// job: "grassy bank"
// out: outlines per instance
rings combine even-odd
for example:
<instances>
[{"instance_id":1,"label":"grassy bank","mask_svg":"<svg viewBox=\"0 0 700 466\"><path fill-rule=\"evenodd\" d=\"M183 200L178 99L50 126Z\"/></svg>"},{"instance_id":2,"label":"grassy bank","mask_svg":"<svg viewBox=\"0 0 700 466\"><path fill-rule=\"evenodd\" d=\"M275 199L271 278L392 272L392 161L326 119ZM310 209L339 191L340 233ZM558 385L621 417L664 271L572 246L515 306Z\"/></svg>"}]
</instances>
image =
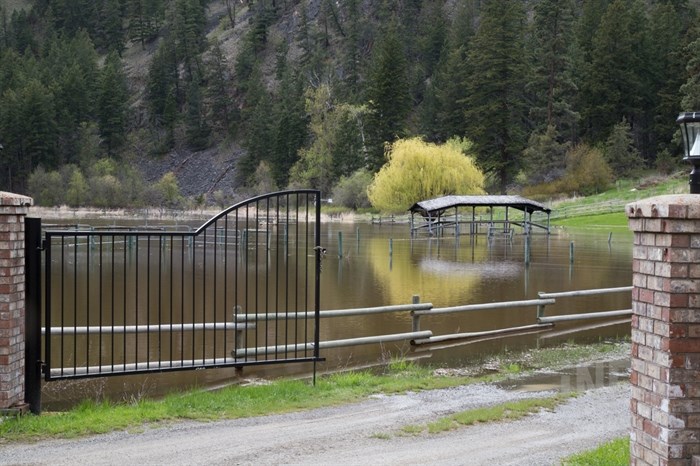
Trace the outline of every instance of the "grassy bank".
<instances>
[{"instance_id":1,"label":"grassy bank","mask_svg":"<svg viewBox=\"0 0 700 466\"><path fill-rule=\"evenodd\" d=\"M672 176L663 177L655 175L633 180L619 180L613 188L599 194L583 197L578 197L545 203L552 208L552 224L573 227L602 228L613 230L627 228L627 218L623 208L629 203L643 199L660 195L688 193L687 174L680 172Z\"/></svg>"},{"instance_id":2,"label":"grassy bank","mask_svg":"<svg viewBox=\"0 0 700 466\"><path fill-rule=\"evenodd\" d=\"M320 376L315 386L304 380L277 380L264 384L245 386L232 386L215 391L196 390L183 393L173 393L161 399L143 399L129 403L87 401L72 410L64 412L47 412L39 416L29 415L16 418L7 418L0 422L0 438L3 442L40 440L46 438L68 438L120 430L138 430L147 425L168 423L186 420L207 421L238 418L303 410L354 402L378 393L393 394L409 391L445 388L466 384L494 382L525 374L535 369L567 367L585 361L607 360L625 357L630 350L626 342L609 342L592 345L570 345L505 354L477 362L472 366L453 369L422 367L401 360L390 364L380 373L365 371Z\"/></svg>"}]
</instances>

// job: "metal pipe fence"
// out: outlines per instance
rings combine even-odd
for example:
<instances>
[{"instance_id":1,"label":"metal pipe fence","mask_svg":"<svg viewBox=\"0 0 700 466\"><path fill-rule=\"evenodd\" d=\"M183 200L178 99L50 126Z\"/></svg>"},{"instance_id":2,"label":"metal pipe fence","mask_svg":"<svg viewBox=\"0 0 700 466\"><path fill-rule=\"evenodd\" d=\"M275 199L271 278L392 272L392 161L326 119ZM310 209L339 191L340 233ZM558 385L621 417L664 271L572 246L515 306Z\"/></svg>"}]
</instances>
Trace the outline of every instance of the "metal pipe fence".
<instances>
[{"instance_id":1,"label":"metal pipe fence","mask_svg":"<svg viewBox=\"0 0 700 466\"><path fill-rule=\"evenodd\" d=\"M558 322L583 321L593 319L604 319L631 315L631 310L600 311L576 314L545 317L545 308L556 304L556 298L572 298L584 296L594 296L631 291L631 287L584 290L554 293L541 292L538 299L466 305L436 308L430 303L421 303L419 296L414 296L413 303L409 304L338 310L319 311L320 319L400 312L409 312L412 318L412 332L404 333L327 341L319 343L321 349L368 344L373 344L391 341L409 340L412 345L424 345L449 341L502 336L513 334L549 330ZM466 312L507 310L519 308L536 308L535 323L528 325L481 331L436 335L430 330L421 330L421 320L433 316ZM285 314L250 314L237 317L236 323L244 323L250 321L275 320L305 318L308 313L300 312L292 312ZM257 347L236 349L235 355L243 355L247 352L275 352L285 348L273 347ZM303 346L306 350L311 346Z\"/></svg>"}]
</instances>

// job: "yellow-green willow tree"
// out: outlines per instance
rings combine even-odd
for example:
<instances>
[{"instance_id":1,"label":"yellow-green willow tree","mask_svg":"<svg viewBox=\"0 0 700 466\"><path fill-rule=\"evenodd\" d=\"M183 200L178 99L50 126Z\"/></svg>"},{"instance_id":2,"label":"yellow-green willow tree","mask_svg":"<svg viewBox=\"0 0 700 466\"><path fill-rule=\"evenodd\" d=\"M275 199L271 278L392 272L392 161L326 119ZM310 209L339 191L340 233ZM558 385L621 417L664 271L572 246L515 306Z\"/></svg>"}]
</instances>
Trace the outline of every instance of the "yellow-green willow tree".
<instances>
[{"instance_id":1,"label":"yellow-green willow tree","mask_svg":"<svg viewBox=\"0 0 700 466\"><path fill-rule=\"evenodd\" d=\"M484 193L484 175L475 164L472 155L472 142L465 140L453 139L441 145L424 142L418 138L397 140L391 145L388 155L388 161L375 176L368 189L368 197L373 207L383 212L404 212L416 202L446 195L475 195Z\"/></svg>"}]
</instances>

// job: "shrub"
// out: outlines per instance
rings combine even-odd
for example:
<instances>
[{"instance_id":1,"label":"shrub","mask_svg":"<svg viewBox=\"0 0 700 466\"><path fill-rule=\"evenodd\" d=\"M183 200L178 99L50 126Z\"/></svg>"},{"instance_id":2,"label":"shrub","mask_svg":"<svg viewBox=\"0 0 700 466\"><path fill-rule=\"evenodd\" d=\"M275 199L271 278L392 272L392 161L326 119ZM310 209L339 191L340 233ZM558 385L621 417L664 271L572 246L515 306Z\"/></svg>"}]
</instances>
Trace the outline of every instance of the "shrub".
<instances>
[{"instance_id":1,"label":"shrub","mask_svg":"<svg viewBox=\"0 0 700 466\"><path fill-rule=\"evenodd\" d=\"M346 177L342 177L333 190L333 203L339 205L351 208L355 210L362 208L368 208L370 204L367 193L367 189L372 180L372 176L365 168L357 171L350 176Z\"/></svg>"}]
</instances>

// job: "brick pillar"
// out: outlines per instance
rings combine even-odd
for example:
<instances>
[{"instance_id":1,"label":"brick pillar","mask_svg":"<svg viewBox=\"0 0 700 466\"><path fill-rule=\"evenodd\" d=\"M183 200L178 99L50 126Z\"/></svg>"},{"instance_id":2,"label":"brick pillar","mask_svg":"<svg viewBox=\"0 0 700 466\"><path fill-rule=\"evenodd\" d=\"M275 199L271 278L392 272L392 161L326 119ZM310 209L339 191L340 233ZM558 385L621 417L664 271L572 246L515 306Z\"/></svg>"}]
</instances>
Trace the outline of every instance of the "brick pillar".
<instances>
[{"instance_id":1,"label":"brick pillar","mask_svg":"<svg viewBox=\"0 0 700 466\"><path fill-rule=\"evenodd\" d=\"M32 198L0 191L0 409L7 409L22 405L24 401L24 376L25 340L24 336L25 318L25 285L24 256L25 252L24 235L24 219L32 202Z\"/></svg>"},{"instance_id":2,"label":"brick pillar","mask_svg":"<svg viewBox=\"0 0 700 466\"><path fill-rule=\"evenodd\" d=\"M631 405L632 422L631 431L631 465L693 465L693 456L700 455L700 195L671 195L647 199L629 204L626 208L631 228L634 232L632 316Z\"/></svg>"}]
</instances>

